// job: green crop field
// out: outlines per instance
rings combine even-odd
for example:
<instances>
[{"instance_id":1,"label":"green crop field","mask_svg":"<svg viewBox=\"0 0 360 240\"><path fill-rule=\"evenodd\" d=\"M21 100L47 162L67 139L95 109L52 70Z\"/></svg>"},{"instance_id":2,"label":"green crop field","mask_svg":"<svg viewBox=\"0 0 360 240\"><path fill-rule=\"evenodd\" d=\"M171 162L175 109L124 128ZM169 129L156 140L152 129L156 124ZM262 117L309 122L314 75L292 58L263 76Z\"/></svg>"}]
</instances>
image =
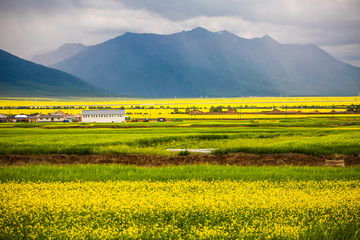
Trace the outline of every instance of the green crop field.
<instances>
[{"instance_id":1,"label":"green crop field","mask_svg":"<svg viewBox=\"0 0 360 240\"><path fill-rule=\"evenodd\" d=\"M256 121L208 121L200 122L192 121L181 123L149 123L103 124L82 124L78 125L52 124L3 124L0 129L0 154L77 154L81 155L92 154L112 154L139 153L155 155L174 155L179 153L165 151L167 149L176 148L181 149L214 148L214 154L222 154L232 152L263 153L286 153L290 152L314 155L322 154L327 155L338 153L348 155L360 152L360 125L348 125L346 119L340 120L314 119L285 119L277 121L270 120ZM360 121L354 121L350 124L356 124ZM73 126L85 128L68 128ZM346 126L335 126L340 124Z\"/></svg>"}]
</instances>

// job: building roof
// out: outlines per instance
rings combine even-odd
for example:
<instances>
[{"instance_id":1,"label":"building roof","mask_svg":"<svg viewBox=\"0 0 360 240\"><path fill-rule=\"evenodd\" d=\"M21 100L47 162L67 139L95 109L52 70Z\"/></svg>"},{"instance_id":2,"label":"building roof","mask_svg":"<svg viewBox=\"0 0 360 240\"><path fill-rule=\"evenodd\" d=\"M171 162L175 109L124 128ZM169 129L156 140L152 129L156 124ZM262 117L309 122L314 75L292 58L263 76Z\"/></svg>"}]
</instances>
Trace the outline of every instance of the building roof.
<instances>
[{"instance_id":1,"label":"building roof","mask_svg":"<svg viewBox=\"0 0 360 240\"><path fill-rule=\"evenodd\" d=\"M42 115L37 118L64 118L64 116L60 115Z\"/></svg>"},{"instance_id":2,"label":"building roof","mask_svg":"<svg viewBox=\"0 0 360 240\"><path fill-rule=\"evenodd\" d=\"M125 114L125 110L82 110L82 115L87 114L98 114L102 115L103 114L123 114L121 115Z\"/></svg>"},{"instance_id":3,"label":"building roof","mask_svg":"<svg viewBox=\"0 0 360 240\"><path fill-rule=\"evenodd\" d=\"M52 114L55 115L62 115L66 117L68 115L60 110L57 111Z\"/></svg>"},{"instance_id":4,"label":"building roof","mask_svg":"<svg viewBox=\"0 0 360 240\"><path fill-rule=\"evenodd\" d=\"M25 115L16 115L15 118L27 118L29 116Z\"/></svg>"}]
</instances>

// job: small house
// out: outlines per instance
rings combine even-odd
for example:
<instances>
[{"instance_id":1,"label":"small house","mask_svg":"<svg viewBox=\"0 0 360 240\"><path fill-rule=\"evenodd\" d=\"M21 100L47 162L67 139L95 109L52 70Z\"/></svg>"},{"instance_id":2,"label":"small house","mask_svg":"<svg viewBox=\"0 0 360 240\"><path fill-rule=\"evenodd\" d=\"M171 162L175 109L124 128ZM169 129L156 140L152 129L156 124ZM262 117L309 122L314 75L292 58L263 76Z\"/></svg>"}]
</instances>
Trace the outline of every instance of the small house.
<instances>
[{"instance_id":1,"label":"small house","mask_svg":"<svg viewBox=\"0 0 360 240\"><path fill-rule=\"evenodd\" d=\"M63 122L64 120L64 116L60 115L41 115L37 118L37 122Z\"/></svg>"},{"instance_id":2,"label":"small house","mask_svg":"<svg viewBox=\"0 0 360 240\"><path fill-rule=\"evenodd\" d=\"M0 122L7 122L7 115L3 114L0 113Z\"/></svg>"},{"instance_id":3,"label":"small house","mask_svg":"<svg viewBox=\"0 0 360 240\"><path fill-rule=\"evenodd\" d=\"M196 110L192 110L188 113L191 114L202 114L203 112L197 109Z\"/></svg>"}]
</instances>

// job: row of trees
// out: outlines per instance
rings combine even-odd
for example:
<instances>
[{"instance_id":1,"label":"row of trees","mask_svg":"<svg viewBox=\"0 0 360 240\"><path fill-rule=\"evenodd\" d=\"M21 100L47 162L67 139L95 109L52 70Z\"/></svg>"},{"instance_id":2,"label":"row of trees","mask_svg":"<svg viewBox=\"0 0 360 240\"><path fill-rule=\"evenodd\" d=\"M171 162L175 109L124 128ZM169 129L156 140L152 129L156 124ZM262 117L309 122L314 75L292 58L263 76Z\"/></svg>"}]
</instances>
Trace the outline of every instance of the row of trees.
<instances>
[{"instance_id":1,"label":"row of trees","mask_svg":"<svg viewBox=\"0 0 360 240\"><path fill-rule=\"evenodd\" d=\"M360 105L356 105L352 104L351 105L347 107L348 112L349 111L356 112L360 112Z\"/></svg>"},{"instance_id":2,"label":"row of trees","mask_svg":"<svg viewBox=\"0 0 360 240\"><path fill-rule=\"evenodd\" d=\"M356 112L360 112L360 105L355 105L353 104L349 106L342 105L334 106L324 106L314 105L306 106L308 105L290 106L286 106L282 105L281 108L295 109L304 108L334 109L343 108L347 108L348 111ZM0 107L0 109L86 109L87 107L80 106L74 107L76 106L58 106L48 107L50 106L43 107L39 107L17 106L7 106L3 107ZM148 108L153 109L174 109L173 113L177 114L180 113L184 113L179 110L181 109L185 109L185 113L188 113L193 110L197 109L198 110L204 108L198 108L194 106L185 108L171 108L168 106L165 108L163 105L158 108L150 107ZM229 105L226 107L220 105L216 107L212 106L209 110L211 112L223 112L221 111L226 110L233 109L235 113L239 107L232 107ZM120 109L124 110L126 108L123 106L119 107L101 106L89 106L88 109ZM240 107L243 109L276 109L278 106L266 107L260 107L251 105L251 106L246 105ZM126 109L147 109L148 107L142 106L132 106ZM208 109L205 106L204 109Z\"/></svg>"},{"instance_id":3,"label":"row of trees","mask_svg":"<svg viewBox=\"0 0 360 240\"><path fill-rule=\"evenodd\" d=\"M224 108L226 111L227 111L231 109L235 112L237 112L237 109L232 107L229 105L227 106L229 107L225 107L220 105L216 107L212 106L210 107L209 112L222 112Z\"/></svg>"},{"instance_id":4,"label":"row of trees","mask_svg":"<svg viewBox=\"0 0 360 240\"><path fill-rule=\"evenodd\" d=\"M86 109L86 107L80 107L82 106L77 107L71 106L56 106L48 107L50 106L34 107L29 107L23 106L15 107L17 106L13 106L9 107L0 107L0 109L11 109L9 110L14 109Z\"/></svg>"}]
</instances>

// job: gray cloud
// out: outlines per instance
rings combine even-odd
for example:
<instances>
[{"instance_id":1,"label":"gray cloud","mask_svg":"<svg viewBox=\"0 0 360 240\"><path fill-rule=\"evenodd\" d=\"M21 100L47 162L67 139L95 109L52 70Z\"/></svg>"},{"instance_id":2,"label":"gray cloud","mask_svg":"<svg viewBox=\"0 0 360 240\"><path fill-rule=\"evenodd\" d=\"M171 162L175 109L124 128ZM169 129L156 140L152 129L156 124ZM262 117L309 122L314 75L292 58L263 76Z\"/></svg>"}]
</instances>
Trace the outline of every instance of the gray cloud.
<instances>
[{"instance_id":1,"label":"gray cloud","mask_svg":"<svg viewBox=\"0 0 360 240\"><path fill-rule=\"evenodd\" d=\"M262 0L258 1L238 0L228 0L224 1L212 0L184 0L180 1L174 0L155 0L151 1L133 0L121 0L121 2L130 7L136 9L145 9L173 21L182 21L203 16L208 17L218 17L222 16L237 17L254 24L260 24L265 23L291 29L292 27L305 29L319 35L327 34L328 35L332 33L332 37L336 37L336 43L342 42L349 44L358 42L360 38L359 32L360 24L360 4L358 0L274 0ZM323 39L324 43L330 40Z\"/></svg>"},{"instance_id":2,"label":"gray cloud","mask_svg":"<svg viewBox=\"0 0 360 240\"><path fill-rule=\"evenodd\" d=\"M67 42L80 42L87 45L99 43L127 32L149 32L161 34L168 34L201 26L212 31L227 30L241 37L249 38L260 37L267 34L281 43L316 44L341 60L360 66L354 55L350 49L359 49L353 46L360 46L360 3L356 0L261 0L257 1L247 0L181 0L61 0L13 0L9 1L0 1L0 48L23 58L40 49L52 48L57 47Z\"/></svg>"}]
</instances>

